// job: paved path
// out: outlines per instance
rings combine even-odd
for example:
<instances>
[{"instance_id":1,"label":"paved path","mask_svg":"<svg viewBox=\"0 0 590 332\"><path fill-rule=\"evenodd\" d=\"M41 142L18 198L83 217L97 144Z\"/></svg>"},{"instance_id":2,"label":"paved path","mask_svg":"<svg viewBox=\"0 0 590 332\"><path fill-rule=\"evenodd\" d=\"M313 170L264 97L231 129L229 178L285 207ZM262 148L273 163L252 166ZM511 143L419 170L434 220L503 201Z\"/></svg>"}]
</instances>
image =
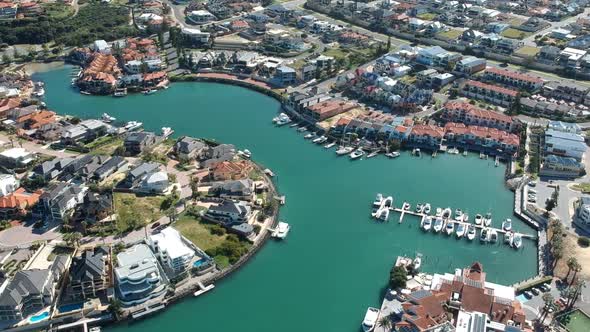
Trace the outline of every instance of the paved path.
<instances>
[{"instance_id":1,"label":"paved path","mask_svg":"<svg viewBox=\"0 0 590 332\"><path fill-rule=\"evenodd\" d=\"M10 136L5 133L0 133L0 140L1 140L10 144L11 138L13 139L14 145L16 147L22 147L29 151L41 154L53 156L62 158L69 157L74 157L78 154L63 150L53 150L46 146L42 146L38 144L28 141L22 140L18 140L15 138Z\"/></svg>"}]
</instances>

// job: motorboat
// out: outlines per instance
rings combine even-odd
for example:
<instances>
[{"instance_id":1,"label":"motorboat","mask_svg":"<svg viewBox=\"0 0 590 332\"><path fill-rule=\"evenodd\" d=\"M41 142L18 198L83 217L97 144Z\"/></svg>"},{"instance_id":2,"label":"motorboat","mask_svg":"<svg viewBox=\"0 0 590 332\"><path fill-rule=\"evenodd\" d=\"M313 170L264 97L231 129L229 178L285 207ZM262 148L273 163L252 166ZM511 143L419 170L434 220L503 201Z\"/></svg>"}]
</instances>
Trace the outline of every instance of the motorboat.
<instances>
[{"instance_id":1,"label":"motorboat","mask_svg":"<svg viewBox=\"0 0 590 332\"><path fill-rule=\"evenodd\" d=\"M506 231L511 231L512 229L512 223L510 218L508 218L504 220L502 224L502 229Z\"/></svg>"},{"instance_id":2,"label":"motorboat","mask_svg":"<svg viewBox=\"0 0 590 332\"><path fill-rule=\"evenodd\" d=\"M491 226L492 221L492 217L491 213L487 213L485 217L483 219L483 224L487 227Z\"/></svg>"},{"instance_id":3,"label":"motorboat","mask_svg":"<svg viewBox=\"0 0 590 332\"><path fill-rule=\"evenodd\" d=\"M512 245L515 249L519 249L522 245L522 235L518 233L514 233L512 244Z\"/></svg>"},{"instance_id":4,"label":"motorboat","mask_svg":"<svg viewBox=\"0 0 590 332\"><path fill-rule=\"evenodd\" d=\"M161 129L163 137L166 138L173 134L174 132L174 130L170 127L162 127Z\"/></svg>"},{"instance_id":5,"label":"motorboat","mask_svg":"<svg viewBox=\"0 0 590 332\"><path fill-rule=\"evenodd\" d=\"M116 118L109 115L110 114L104 113L103 113L101 117L102 121L108 123L110 123L116 120Z\"/></svg>"},{"instance_id":6,"label":"motorboat","mask_svg":"<svg viewBox=\"0 0 590 332\"><path fill-rule=\"evenodd\" d=\"M124 127L127 131L132 131L141 128L143 124L142 122L134 121L128 121Z\"/></svg>"},{"instance_id":7,"label":"motorboat","mask_svg":"<svg viewBox=\"0 0 590 332\"><path fill-rule=\"evenodd\" d=\"M378 207L380 207L383 201L383 195L380 193L378 193L374 202L373 201L373 206Z\"/></svg>"},{"instance_id":8,"label":"motorboat","mask_svg":"<svg viewBox=\"0 0 590 332\"><path fill-rule=\"evenodd\" d=\"M469 225L467 233L467 237L470 241L474 240L474 239L476 235L476 230L475 226L471 225Z\"/></svg>"},{"instance_id":9,"label":"motorboat","mask_svg":"<svg viewBox=\"0 0 590 332\"><path fill-rule=\"evenodd\" d=\"M276 122L274 123L278 126L282 126L287 124L291 122L292 121L291 119L287 117L288 118L282 118L280 119Z\"/></svg>"},{"instance_id":10,"label":"motorboat","mask_svg":"<svg viewBox=\"0 0 590 332\"><path fill-rule=\"evenodd\" d=\"M463 156L467 156L468 154L467 150L464 150L463 155Z\"/></svg>"},{"instance_id":11,"label":"motorboat","mask_svg":"<svg viewBox=\"0 0 590 332\"><path fill-rule=\"evenodd\" d=\"M480 242L485 243L489 241L490 240L490 236L488 228L485 228L485 227L481 229L480 240Z\"/></svg>"},{"instance_id":12,"label":"motorboat","mask_svg":"<svg viewBox=\"0 0 590 332\"><path fill-rule=\"evenodd\" d=\"M438 233L439 232L442 230L444 223L442 217L436 217L433 227L433 230Z\"/></svg>"},{"instance_id":13,"label":"motorboat","mask_svg":"<svg viewBox=\"0 0 590 332\"><path fill-rule=\"evenodd\" d=\"M389 208L391 208L393 205L393 197L391 196L386 197L383 201L383 206Z\"/></svg>"},{"instance_id":14,"label":"motorboat","mask_svg":"<svg viewBox=\"0 0 590 332\"><path fill-rule=\"evenodd\" d=\"M288 126L291 128L293 128L299 126L299 123L295 122L296 123L292 123L291 125Z\"/></svg>"},{"instance_id":15,"label":"motorboat","mask_svg":"<svg viewBox=\"0 0 590 332\"><path fill-rule=\"evenodd\" d=\"M304 139L311 139L315 137L316 135L313 133L308 133L310 134L306 134L304 137Z\"/></svg>"},{"instance_id":16,"label":"motorboat","mask_svg":"<svg viewBox=\"0 0 590 332\"><path fill-rule=\"evenodd\" d=\"M367 155L367 158L372 158L378 155L379 152L378 151L374 151L370 153Z\"/></svg>"},{"instance_id":17,"label":"motorboat","mask_svg":"<svg viewBox=\"0 0 590 332\"><path fill-rule=\"evenodd\" d=\"M442 215L442 209L439 207L436 208L436 213L434 214L438 217L441 217Z\"/></svg>"},{"instance_id":18,"label":"motorboat","mask_svg":"<svg viewBox=\"0 0 590 332\"><path fill-rule=\"evenodd\" d=\"M410 210L411 206L410 203L406 202L404 202L402 206L402 208L405 212L406 211Z\"/></svg>"},{"instance_id":19,"label":"motorboat","mask_svg":"<svg viewBox=\"0 0 590 332\"><path fill-rule=\"evenodd\" d=\"M513 240L513 236L514 236L513 232L506 232L504 235L504 243L509 245L512 246Z\"/></svg>"},{"instance_id":20,"label":"motorboat","mask_svg":"<svg viewBox=\"0 0 590 332\"><path fill-rule=\"evenodd\" d=\"M91 95L91 93L87 91L82 91L81 89L80 94L87 95Z\"/></svg>"},{"instance_id":21,"label":"motorboat","mask_svg":"<svg viewBox=\"0 0 590 332\"><path fill-rule=\"evenodd\" d=\"M127 95L127 88L116 88L113 94L114 97L123 97Z\"/></svg>"},{"instance_id":22,"label":"motorboat","mask_svg":"<svg viewBox=\"0 0 590 332\"><path fill-rule=\"evenodd\" d=\"M498 239L498 233L495 229L491 228L490 229L489 233L490 235L490 242L492 243L496 243Z\"/></svg>"},{"instance_id":23,"label":"motorboat","mask_svg":"<svg viewBox=\"0 0 590 332\"><path fill-rule=\"evenodd\" d=\"M329 143L325 145L324 144L324 148L329 149L336 145L336 143L334 142L330 142L332 143Z\"/></svg>"},{"instance_id":24,"label":"motorboat","mask_svg":"<svg viewBox=\"0 0 590 332\"><path fill-rule=\"evenodd\" d=\"M296 130L299 132L304 132L308 130L306 126L301 126L303 127L300 127Z\"/></svg>"},{"instance_id":25,"label":"motorboat","mask_svg":"<svg viewBox=\"0 0 590 332\"><path fill-rule=\"evenodd\" d=\"M452 210L449 208L445 208L442 212L442 218L447 219L451 218L452 214Z\"/></svg>"},{"instance_id":26,"label":"motorboat","mask_svg":"<svg viewBox=\"0 0 590 332\"><path fill-rule=\"evenodd\" d=\"M387 153L384 155L388 157L389 158L393 158L391 159L399 157L401 154L399 152L395 151L393 152Z\"/></svg>"},{"instance_id":27,"label":"motorboat","mask_svg":"<svg viewBox=\"0 0 590 332\"><path fill-rule=\"evenodd\" d=\"M456 220L460 220L461 219L463 215L463 211L460 209L456 209L455 212L455 218Z\"/></svg>"},{"instance_id":28,"label":"motorboat","mask_svg":"<svg viewBox=\"0 0 590 332\"><path fill-rule=\"evenodd\" d=\"M362 328L364 332L368 332L373 331L376 325L379 314L379 309L371 307L369 307L366 313L362 323Z\"/></svg>"},{"instance_id":29,"label":"motorboat","mask_svg":"<svg viewBox=\"0 0 590 332\"><path fill-rule=\"evenodd\" d=\"M423 207L423 213L428 214L430 214L431 210L431 205L428 203L426 203Z\"/></svg>"},{"instance_id":30,"label":"motorboat","mask_svg":"<svg viewBox=\"0 0 590 332\"><path fill-rule=\"evenodd\" d=\"M362 149L358 149L350 153L350 159L354 160L357 159L361 158L365 153Z\"/></svg>"},{"instance_id":31,"label":"motorboat","mask_svg":"<svg viewBox=\"0 0 590 332\"><path fill-rule=\"evenodd\" d=\"M327 137L322 135L322 136L319 137L314 139L312 142L317 144L321 144L325 143L328 139Z\"/></svg>"},{"instance_id":32,"label":"motorboat","mask_svg":"<svg viewBox=\"0 0 590 332\"><path fill-rule=\"evenodd\" d=\"M428 216L424 218L421 223L421 226L424 231L429 231L432 227L432 217Z\"/></svg>"},{"instance_id":33,"label":"motorboat","mask_svg":"<svg viewBox=\"0 0 590 332\"><path fill-rule=\"evenodd\" d=\"M277 228L273 231L272 236L272 237L280 239L282 239L286 238L287 234L288 234L290 229L290 225L287 223L283 222L279 222Z\"/></svg>"},{"instance_id":34,"label":"motorboat","mask_svg":"<svg viewBox=\"0 0 590 332\"><path fill-rule=\"evenodd\" d=\"M451 235L454 231L454 222L452 220L448 220L445 227L445 231L447 235Z\"/></svg>"},{"instance_id":35,"label":"motorboat","mask_svg":"<svg viewBox=\"0 0 590 332\"><path fill-rule=\"evenodd\" d=\"M380 208L376 213L376 218L385 221L387 221L389 217L390 210L386 208Z\"/></svg>"},{"instance_id":36,"label":"motorboat","mask_svg":"<svg viewBox=\"0 0 590 332\"><path fill-rule=\"evenodd\" d=\"M475 219L475 224L477 225L481 225L483 221L483 218L481 214L476 214Z\"/></svg>"},{"instance_id":37,"label":"motorboat","mask_svg":"<svg viewBox=\"0 0 590 332\"><path fill-rule=\"evenodd\" d=\"M33 92L34 96L39 97L43 97L45 95L45 91L43 87L39 87Z\"/></svg>"},{"instance_id":38,"label":"motorboat","mask_svg":"<svg viewBox=\"0 0 590 332\"><path fill-rule=\"evenodd\" d=\"M421 156L421 152L420 148L415 148L414 150L413 148L412 154L419 157Z\"/></svg>"},{"instance_id":39,"label":"motorboat","mask_svg":"<svg viewBox=\"0 0 590 332\"><path fill-rule=\"evenodd\" d=\"M423 205L420 203L419 202L416 206L415 211L417 213L421 213L423 209Z\"/></svg>"},{"instance_id":40,"label":"motorboat","mask_svg":"<svg viewBox=\"0 0 590 332\"><path fill-rule=\"evenodd\" d=\"M462 221L464 222L468 222L469 220L469 214L465 212L462 217Z\"/></svg>"},{"instance_id":41,"label":"motorboat","mask_svg":"<svg viewBox=\"0 0 590 332\"><path fill-rule=\"evenodd\" d=\"M143 94L146 95L150 95L155 93L158 91L155 89L147 89L143 91Z\"/></svg>"},{"instance_id":42,"label":"motorboat","mask_svg":"<svg viewBox=\"0 0 590 332\"><path fill-rule=\"evenodd\" d=\"M354 149L353 147L349 147L341 146L336 150L336 154L339 155L343 155L350 154Z\"/></svg>"},{"instance_id":43,"label":"motorboat","mask_svg":"<svg viewBox=\"0 0 590 332\"><path fill-rule=\"evenodd\" d=\"M463 223L458 223L456 230L456 234L457 238L460 238L464 236L465 235L467 226Z\"/></svg>"},{"instance_id":44,"label":"motorboat","mask_svg":"<svg viewBox=\"0 0 590 332\"><path fill-rule=\"evenodd\" d=\"M422 259L422 255L418 253L415 258L412 262L412 263L414 270L415 271L419 270L421 266Z\"/></svg>"},{"instance_id":45,"label":"motorboat","mask_svg":"<svg viewBox=\"0 0 590 332\"><path fill-rule=\"evenodd\" d=\"M278 116L273 118L273 123L278 124L285 121L290 120L289 116L288 115L284 113L280 113Z\"/></svg>"},{"instance_id":46,"label":"motorboat","mask_svg":"<svg viewBox=\"0 0 590 332\"><path fill-rule=\"evenodd\" d=\"M264 173L270 177L274 177L275 175L270 169L266 168L265 170L264 168Z\"/></svg>"},{"instance_id":47,"label":"motorboat","mask_svg":"<svg viewBox=\"0 0 590 332\"><path fill-rule=\"evenodd\" d=\"M247 149L242 150L244 151L238 151L238 153L246 158L250 159L252 155L251 151Z\"/></svg>"}]
</instances>

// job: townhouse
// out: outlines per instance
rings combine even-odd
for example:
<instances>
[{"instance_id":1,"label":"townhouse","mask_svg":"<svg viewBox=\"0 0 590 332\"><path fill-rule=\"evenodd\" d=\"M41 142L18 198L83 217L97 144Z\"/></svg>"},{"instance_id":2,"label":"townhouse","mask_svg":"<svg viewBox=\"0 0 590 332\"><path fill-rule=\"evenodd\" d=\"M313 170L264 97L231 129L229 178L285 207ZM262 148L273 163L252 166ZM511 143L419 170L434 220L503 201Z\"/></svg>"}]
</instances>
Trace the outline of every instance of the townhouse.
<instances>
[{"instance_id":1,"label":"townhouse","mask_svg":"<svg viewBox=\"0 0 590 332\"><path fill-rule=\"evenodd\" d=\"M427 125L422 124L413 126L411 131L408 137L408 143L412 145L430 147L438 149L444 137L444 128L438 126L432 125Z\"/></svg>"},{"instance_id":2,"label":"townhouse","mask_svg":"<svg viewBox=\"0 0 590 332\"><path fill-rule=\"evenodd\" d=\"M472 80L468 80L461 90L461 94L467 97L486 101L501 106L508 107L517 101L518 91L481 82Z\"/></svg>"},{"instance_id":3,"label":"townhouse","mask_svg":"<svg viewBox=\"0 0 590 332\"><path fill-rule=\"evenodd\" d=\"M544 149L547 154L553 154L558 156L575 158L574 159L581 162L587 149L584 139L581 135L565 132L557 131L549 128L545 133L545 147Z\"/></svg>"},{"instance_id":4,"label":"townhouse","mask_svg":"<svg viewBox=\"0 0 590 332\"><path fill-rule=\"evenodd\" d=\"M459 100L454 100L445 103L441 117L446 121L463 123L467 125L472 125L495 128L510 132L515 129L515 122L512 117L501 113L480 108L465 101Z\"/></svg>"},{"instance_id":5,"label":"townhouse","mask_svg":"<svg viewBox=\"0 0 590 332\"><path fill-rule=\"evenodd\" d=\"M590 92L590 87L585 86L564 80L558 80L549 82L545 85L542 92L543 96L548 98L552 98L558 100L563 100L569 102L573 102L579 104L584 103L587 97Z\"/></svg>"},{"instance_id":6,"label":"townhouse","mask_svg":"<svg viewBox=\"0 0 590 332\"><path fill-rule=\"evenodd\" d=\"M511 70L494 67L489 67L485 70L483 75L485 79L495 82L514 87L524 90L528 92L532 92L540 90L543 86L543 80L537 77L531 75L519 73Z\"/></svg>"},{"instance_id":7,"label":"townhouse","mask_svg":"<svg viewBox=\"0 0 590 332\"><path fill-rule=\"evenodd\" d=\"M315 122L320 122L339 114L347 112L359 106L356 103L348 102L341 100L331 99L307 107L304 112L303 115Z\"/></svg>"},{"instance_id":8,"label":"townhouse","mask_svg":"<svg viewBox=\"0 0 590 332\"><path fill-rule=\"evenodd\" d=\"M453 143L481 149L485 149L488 151L495 151L507 154L512 155L518 151L520 140L518 135L510 133L494 128L475 126L467 126L462 123L457 123L449 122L444 127L445 133L444 137L449 144Z\"/></svg>"}]
</instances>

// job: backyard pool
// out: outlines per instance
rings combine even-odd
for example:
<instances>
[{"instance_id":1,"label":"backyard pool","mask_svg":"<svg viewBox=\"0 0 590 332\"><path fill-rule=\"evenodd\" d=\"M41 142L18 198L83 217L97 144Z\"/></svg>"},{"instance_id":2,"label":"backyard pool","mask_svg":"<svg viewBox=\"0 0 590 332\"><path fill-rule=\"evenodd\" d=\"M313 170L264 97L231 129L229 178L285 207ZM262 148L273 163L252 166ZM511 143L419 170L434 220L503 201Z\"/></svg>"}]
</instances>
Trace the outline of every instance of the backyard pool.
<instances>
[{"instance_id":1,"label":"backyard pool","mask_svg":"<svg viewBox=\"0 0 590 332\"><path fill-rule=\"evenodd\" d=\"M579 309L566 314L562 315L559 319L560 324L566 328L570 332L586 332L590 331L590 317Z\"/></svg>"},{"instance_id":2,"label":"backyard pool","mask_svg":"<svg viewBox=\"0 0 590 332\"><path fill-rule=\"evenodd\" d=\"M74 304L69 304L60 306L58 310L61 313L69 312L82 309L83 307L83 303L72 303Z\"/></svg>"},{"instance_id":3,"label":"backyard pool","mask_svg":"<svg viewBox=\"0 0 590 332\"><path fill-rule=\"evenodd\" d=\"M50 312L46 311L42 313L31 317L30 316L29 320L31 323L35 323L46 319L49 317L49 313Z\"/></svg>"}]
</instances>

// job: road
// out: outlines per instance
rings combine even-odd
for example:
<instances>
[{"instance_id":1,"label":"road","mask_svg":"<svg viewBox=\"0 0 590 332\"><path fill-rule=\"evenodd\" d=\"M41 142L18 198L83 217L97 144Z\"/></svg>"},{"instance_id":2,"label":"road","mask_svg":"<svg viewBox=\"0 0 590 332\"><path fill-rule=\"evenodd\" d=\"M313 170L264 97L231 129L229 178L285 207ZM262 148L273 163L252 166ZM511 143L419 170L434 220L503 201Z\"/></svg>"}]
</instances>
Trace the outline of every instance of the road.
<instances>
[{"instance_id":1,"label":"road","mask_svg":"<svg viewBox=\"0 0 590 332\"><path fill-rule=\"evenodd\" d=\"M0 133L0 140L5 142L10 145L11 139L12 139L14 143L14 147L21 147L31 152L62 158L69 157L74 157L78 154L62 150L53 150L46 146L42 146L38 144L31 142L22 140L18 140L4 133Z\"/></svg>"}]
</instances>

